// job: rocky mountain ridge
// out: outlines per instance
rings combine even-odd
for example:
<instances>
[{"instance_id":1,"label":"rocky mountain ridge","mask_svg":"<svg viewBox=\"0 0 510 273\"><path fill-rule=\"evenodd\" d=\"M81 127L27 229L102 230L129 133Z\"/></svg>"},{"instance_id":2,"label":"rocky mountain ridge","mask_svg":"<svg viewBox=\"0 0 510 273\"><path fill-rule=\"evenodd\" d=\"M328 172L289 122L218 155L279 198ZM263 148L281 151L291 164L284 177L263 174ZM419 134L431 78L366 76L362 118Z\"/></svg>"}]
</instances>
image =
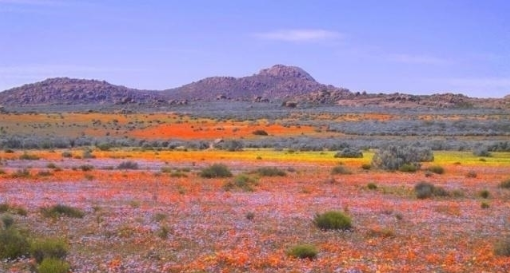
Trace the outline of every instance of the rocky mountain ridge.
<instances>
[{"instance_id":1,"label":"rocky mountain ridge","mask_svg":"<svg viewBox=\"0 0 510 273\"><path fill-rule=\"evenodd\" d=\"M324 104L346 106L378 106L398 108L427 107L439 107L443 108L460 107L475 107L510 108L510 94L500 99L492 99L472 98L459 94L414 95L397 93L389 94L371 94L364 92L352 92L347 89L319 83L303 69L293 66L275 65L250 76L236 78L232 77L210 77L176 88L160 91L140 90L118 85L114 85L104 81L64 78L54 78L35 83L25 85L0 92L0 105L9 106L40 105L85 105L89 104L116 105L125 105L134 104L151 106L185 104L194 101L230 100L235 101L270 102L274 101L283 102L282 106L296 107L302 104L315 105Z\"/></svg>"}]
</instances>

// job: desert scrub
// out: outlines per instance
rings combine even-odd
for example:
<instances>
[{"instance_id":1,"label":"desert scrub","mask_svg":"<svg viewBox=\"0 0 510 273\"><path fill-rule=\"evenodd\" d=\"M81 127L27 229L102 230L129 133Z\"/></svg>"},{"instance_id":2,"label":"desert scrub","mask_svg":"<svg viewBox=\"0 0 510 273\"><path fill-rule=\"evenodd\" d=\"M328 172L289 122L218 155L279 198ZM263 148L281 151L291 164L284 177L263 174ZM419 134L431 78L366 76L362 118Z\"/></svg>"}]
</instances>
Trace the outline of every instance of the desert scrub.
<instances>
[{"instance_id":1,"label":"desert scrub","mask_svg":"<svg viewBox=\"0 0 510 273\"><path fill-rule=\"evenodd\" d=\"M443 197L445 196L449 196L449 194L444 188L435 186L431 183L425 182L420 182L416 184L414 188L416 196L419 199L424 199L429 198L433 196L439 196Z\"/></svg>"},{"instance_id":2,"label":"desert scrub","mask_svg":"<svg viewBox=\"0 0 510 273\"><path fill-rule=\"evenodd\" d=\"M264 136L268 136L268 133L264 130L259 130L261 129L257 130L256 130L252 132L253 135Z\"/></svg>"},{"instance_id":3,"label":"desert scrub","mask_svg":"<svg viewBox=\"0 0 510 273\"><path fill-rule=\"evenodd\" d=\"M435 166L431 166L427 168L427 171L437 174L444 174L445 171L443 167L438 165L433 165Z\"/></svg>"},{"instance_id":4,"label":"desert scrub","mask_svg":"<svg viewBox=\"0 0 510 273\"><path fill-rule=\"evenodd\" d=\"M61 153L61 156L64 158L71 158L73 156L72 152L68 151L65 151Z\"/></svg>"},{"instance_id":5,"label":"desert scrub","mask_svg":"<svg viewBox=\"0 0 510 273\"><path fill-rule=\"evenodd\" d=\"M137 170L139 167L137 162L131 161L123 161L125 162L121 162L117 167L117 169L122 170L129 170L127 169L133 170Z\"/></svg>"},{"instance_id":6,"label":"desert scrub","mask_svg":"<svg viewBox=\"0 0 510 273\"><path fill-rule=\"evenodd\" d=\"M200 176L204 178L221 178L232 177L232 174L226 165L222 164L214 164L204 169L200 172Z\"/></svg>"},{"instance_id":7,"label":"desert scrub","mask_svg":"<svg viewBox=\"0 0 510 273\"><path fill-rule=\"evenodd\" d=\"M498 256L503 256L510 257L510 238L505 238L503 239L498 241L494 246L493 253Z\"/></svg>"},{"instance_id":8,"label":"desert scrub","mask_svg":"<svg viewBox=\"0 0 510 273\"><path fill-rule=\"evenodd\" d=\"M51 218L57 218L61 216L64 216L74 218L83 218L85 214L84 212L77 208L72 207L66 205L59 204L49 207L45 207L41 209L43 216Z\"/></svg>"},{"instance_id":9,"label":"desert scrub","mask_svg":"<svg viewBox=\"0 0 510 273\"><path fill-rule=\"evenodd\" d=\"M41 263L44 259L58 259L62 260L66 258L68 251L69 247L63 239L51 238L45 239L37 239L33 241L30 245L30 252L31 256L35 259L37 263Z\"/></svg>"},{"instance_id":10,"label":"desert scrub","mask_svg":"<svg viewBox=\"0 0 510 273\"><path fill-rule=\"evenodd\" d=\"M235 189L240 189L244 191L250 192L254 191L254 186L257 186L258 184L257 180L254 178L244 174L240 174L235 177L230 181L226 182L223 186L223 190L229 191Z\"/></svg>"},{"instance_id":11,"label":"desert scrub","mask_svg":"<svg viewBox=\"0 0 510 273\"><path fill-rule=\"evenodd\" d=\"M399 171L404 172L413 173L417 171L419 167L419 166L415 164L409 164L407 163L400 166Z\"/></svg>"},{"instance_id":12,"label":"desert scrub","mask_svg":"<svg viewBox=\"0 0 510 273\"><path fill-rule=\"evenodd\" d=\"M363 153L359 150L351 148L346 148L338 152L333 156L336 158L363 158Z\"/></svg>"},{"instance_id":13,"label":"desert scrub","mask_svg":"<svg viewBox=\"0 0 510 273\"><path fill-rule=\"evenodd\" d=\"M25 152L18 158L21 160L39 160L39 157L37 155L29 154Z\"/></svg>"},{"instance_id":14,"label":"desert scrub","mask_svg":"<svg viewBox=\"0 0 510 273\"><path fill-rule=\"evenodd\" d=\"M475 178L477 177L477 173L474 171L469 171L466 175L467 178Z\"/></svg>"},{"instance_id":15,"label":"desert scrub","mask_svg":"<svg viewBox=\"0 0 510 273\"><path fill-rule=\"evenodd\" d=\"M371 182L367 184L367 188L370 190L376 190L378 188L376 184L372 182Z\"/></svg>"},{"instance_id":16,"label":"desert scrub","mask_svg":"<svg viewBox=\"0 0 510 273\"><path fill-rule=\"evenodd\" d=\"M345 167L340 165L337 166L335 166L331 171L332 176L333 175L342 174L352 174L352 172Z\"/></svg>"},{"instance_id":17,"label":"desert scrub","mask_svg":"<svg viewBox=\"0 0 510 273\"><path fill-rule=\"evenodd\" d=\"M318 254L318 250L317 249L314 245L306 244L301 244L293 247L288 250L287 253L288 256L301 259L308 259L312 260L316 258Z\"/></svg>"},{"instance_id":18,"label":"desert scrub","mask_svg":"<svg viewBox=\"0 0 510 273\"><path fill-rule=\"evenodd\" d=\"M58 259L51 258L47 259L44 259L37 267L37 272L40 273L68 273L70 270L70 265L65 261Z\"/></svg>"},{"instance_id":19,"label":"desert scrub","mask_svg":"<svg viewBox=\"0 0 510 273\"><path fill-rule=\"evenodd\" d=\"M399 170L404 164L413 165L419 168L421 162L430 162L434 160L434 157L431 148L423 148L411 146L393 146L389 146L380 148L375 154L372 160L372 166L376 167L381 169L394 171L395 170Z\"/></svg>"},{"instance_id":20,"label":"desert scrub","mask_svg":"<svg viewBox=\"0 0 510 273\"><path fill-rule=\"evenodd\" d=\"M482 198L486 199L489 198L490 194L490 192L486 189L482 190L481 190L478 195Z\"/></svg>"},{"instance_id":21,"label":"desert scrub","mask_svg":"<svg viewBox=\"0 0 510 273\"><path fill-rule=\"evenodd\" d=\"M30 171L26 168L24 168L22 169L15 170L17 171L13 173L11 175L12 178L27 178L31 176L31 175Z\"/></svg>"},{"instance_id":22,"label":"desert scrub","mask_svg":"<svg viewBox=\"0 0 510 273\"><path fill-rule=\"evenodd\" d=\"M507 180L502 181L499 185L500 188L509 189L510 189L510 179L505 179Z\"/></svg>"},{"instance_id":23,"label":"desert scrub","mask_svg":"<svg viewBox=\"0 0 510 273\"><path fill-rule=\"evenodd\" d=\"M314 225L322 230L350 230L352 227L352 222L351 218L342 212L338 211L328 211L321 214L316 214L313 220Z\"/></svg>"},{"instance_id":24,"label":"desert scrub","mask_svg":"<svg viewBox=\"0 0 510 273\"><path fill-rule=\"evenodd\" d=\"M0 230L0 259L13 259L29 254L29 243L24 235L20 233L17 229L12 227Z\"/></svg>"},{"instance_id":25,"label":"desert scrub","mask_svg":"<svg viewBox=\"0 0 510 273\"><path fill-rule=\"evenodd\" d=\"M0 217L0 219L2 223L4 229L7 229L11 227L14 223L14 218L9 214L2 214Z\"/></svg>"},{"instance_id":26,"label":"desert scrub","mask_svg":"<svg viewBox=\"0 0 510 273\"><path fill-rule=\"evenodd\" d=\"M84 171L90 171L94 169L94 166L92 165L86 164L87 165L82 165L79 167L82 171L86 172Z\"/></svg>"},{"instance_id":27,"label":"desert scrub","mask_svg":"<svg viewBox=\"0 0 510 273\"><path fill-rule=\"evenodd\" d=\"M255 171L258 175L268 177L282 176L280 177L286 176L286 172L275 167L260 167Z\"/></svg>"}]
</instances>

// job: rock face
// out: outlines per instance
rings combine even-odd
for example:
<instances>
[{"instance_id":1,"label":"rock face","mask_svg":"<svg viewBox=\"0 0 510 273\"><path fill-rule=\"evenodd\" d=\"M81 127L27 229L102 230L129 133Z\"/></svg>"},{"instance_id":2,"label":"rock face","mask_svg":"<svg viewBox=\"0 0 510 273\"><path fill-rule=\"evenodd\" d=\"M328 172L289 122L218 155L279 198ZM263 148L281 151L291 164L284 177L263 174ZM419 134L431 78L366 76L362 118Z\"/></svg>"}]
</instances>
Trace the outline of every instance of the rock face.
<instances>
[{"instance_id":1,"label":"rock face","mask_svg":"<svg viewBox=\"0 0 510 273\"><path fill-rule=\"evenodd\" d=\"M143 91L110 84L104 81L61 78L52 78L41 82L30 84L4 91L0 93L0 103L4 105L66 105L81 104L121 104L144 103L151 104L165 102L165 97L156 92L148 91Z\"/></svg>"},{"instance_id":2,"label":"rock face","mask_svg":"<svg viewBox=\"0 0 510 273\"><path fill-rule=\"evenodd\" d=\"M240 100L263 101L285 99L308 94L321 90L325 90L350 93L347 89L339 88L329 85L320 84L306 72L302 69L297 67L281 65L275 65L270 68L260 70L260 72L251 76L238 78L230 77L211 77L177 88L164 91L168 95L190 100L218 100L222 99L231 100Z\"/></svg>"}]
</instances>

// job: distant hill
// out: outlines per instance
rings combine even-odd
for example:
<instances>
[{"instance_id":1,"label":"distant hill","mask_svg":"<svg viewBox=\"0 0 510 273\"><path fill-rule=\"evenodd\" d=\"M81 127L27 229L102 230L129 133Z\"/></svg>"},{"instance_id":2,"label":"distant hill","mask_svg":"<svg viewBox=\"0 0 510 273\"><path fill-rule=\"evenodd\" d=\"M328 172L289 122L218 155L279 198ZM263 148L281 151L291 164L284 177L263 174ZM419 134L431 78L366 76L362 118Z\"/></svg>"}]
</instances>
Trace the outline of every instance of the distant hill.
<instances>
[{"instance_id":1,"label":"distant hill","mask_svg":"<svg viewBox=\"0 0 510 273\"><path fill-rule=\"evenodd\" d=\"M237 78L233 77L210 77L176 88L161 91L141 90L111 84L105 81L63 78L54 78L35 83L25 85L0 92L0 105L9 106L40 105L86 105L90 104L113 105L127 105L132 104L152 106L161 105L186 104L191 101L236 100L259 102L283 101L285 106L296 107L302 104L324 104L361 107L366 106L378 106L396 108L430 107L435 108L439 107L444 108L460 107L464 108L475 107L510 108L510 95L500 99L486 99L472 98L459 94L448 93L429 95L413 95L397 93L391 94L372 94L364 92L351 92L347 89L319 83L310 74L298 67L278 64L262 70L251 76Z\"/></svg>"},{"instance_id":2,"label":"distant hill","mask_svg":"<svg viewBox=\"0 0 510 273\"><path fill-rule=\"evenodd\" d=\"M349 90L319 83L305 71L299 67L280 65L275 65L270 68L263 69L258 73L251 76L238 78L230 77L212 77L188 84L181 87L167 90L164 93L174 97L192 100L211 100L218 99L241 100L276 100L287 99L312 93L321 90L334 91L349 94Z\"/></svg>"},{"instance_id":3,"label":"distant hill","mask_svg":"<svg viewBox=\"0 0 510 273\"><path fill-rule=\"evenodd\" d=\"M4 105L62 105L85 104L117 104L146 103L151 104L165 102L165 97L156 92L150 91L145 91L128 88L123 86L113 85L105 81L62 78L52 78L43 81L10 89L0 93L0 103Z\"/></svg>"}]
</instances>

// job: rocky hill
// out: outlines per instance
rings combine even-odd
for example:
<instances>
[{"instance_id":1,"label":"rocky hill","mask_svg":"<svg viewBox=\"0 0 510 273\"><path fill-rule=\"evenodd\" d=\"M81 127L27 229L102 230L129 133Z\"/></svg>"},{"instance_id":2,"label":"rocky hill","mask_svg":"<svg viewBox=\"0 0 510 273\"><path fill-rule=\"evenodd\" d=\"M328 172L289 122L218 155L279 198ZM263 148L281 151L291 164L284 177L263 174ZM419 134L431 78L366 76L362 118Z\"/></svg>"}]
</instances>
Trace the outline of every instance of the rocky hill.
<instances>
[{"instance_id":1,"label":"rocky hill","mask_svg":"<svg viewBox=\"0 0 510 273\"><path fill-rule=\"evenodd\" d=\"M185 104L191 101L232 100L237 100L258 102L283 101L283 106L298 107L303 104L325 104L345 106L376 106L396 108L428 107L433 108L471 107L510 108L510 95L500 99L484 99L472 98L459 94L412 95L399 93L389 94L371 94L364 92L351 92L347 89L319 83L310 75L299 67L280 65L275 65L250 76L237 78L231 77L211 77L176 88L159 91L139 90L111 84L104 81L63 78L55 78L36 83L20 86L0 93L0 105L9 106L40 105L83 105L92 104L115 105L132 104L152 106L162 105Z\"/></svg>"},{"instance_id":2,"label":"rocky hill","mask_svg":"<svg viewBox=\"0 0 510 273\"><path fill-rule=\"evenodd\" d=\"M333 91L344 94L350 94L349 90L319 83L305 71L299 67L280 65L275 65L270 68L263 69L258 73L251 76L238 78L230 77L212 77L188 84L181 87L164 91L169 96L191 100L212 100L216 99L239 100L252 100L261 101L291 99L297 96L303 96L320 90Z\"/></svg>"},{"instance_id":3,"label":"rocky hill","mask_svg":"<svg viewBox=\"0 0 510 273\"><path fill-rule=\"evenodd\" d=\"M147 104L166 103L165 97L157 92L132 89L123 86L113 85L104 81L63 78L52 78L44 81L25 85L4 91L0 93L0 104L7 105L63 105L86 104L125 104L138 103Z\"/></svg>"}]
</instances>

